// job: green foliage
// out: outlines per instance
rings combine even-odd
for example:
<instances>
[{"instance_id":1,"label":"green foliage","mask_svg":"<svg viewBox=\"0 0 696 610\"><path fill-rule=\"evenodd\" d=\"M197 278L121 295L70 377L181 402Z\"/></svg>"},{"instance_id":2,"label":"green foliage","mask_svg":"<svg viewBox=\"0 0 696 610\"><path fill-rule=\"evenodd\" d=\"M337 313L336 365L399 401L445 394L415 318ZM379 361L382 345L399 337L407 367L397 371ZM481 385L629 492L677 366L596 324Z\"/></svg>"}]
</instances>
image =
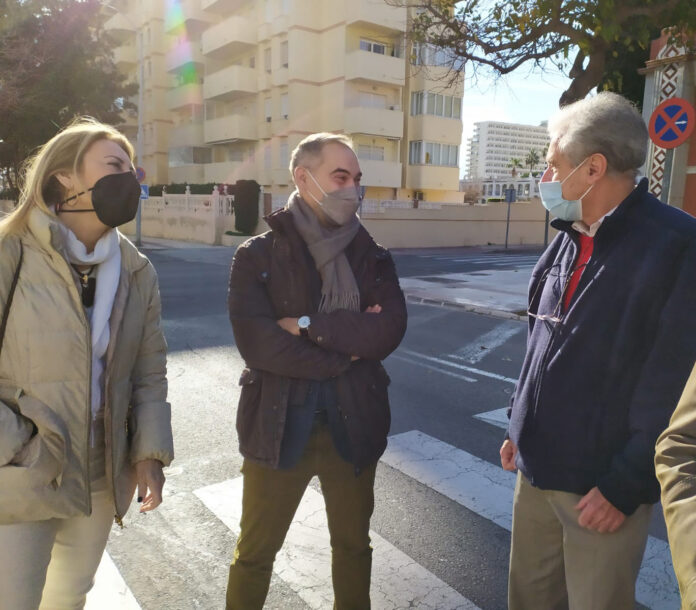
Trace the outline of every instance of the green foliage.
<instances>
[{"instance_id":1,"label":"green foliage","mask_svg":"<svg viewBox=\"0 0 696 610\"><path fill-rule=\"evenodd\" d=\"M531 171L540 161L540 156L537 150L531 149L525 158L525 165L529 167Z\"/></svg>"},{"instance_id":2,"label":"green foliage","mask_svg":"<svg viewBox=\"0 0 696 610\"><path fill-rule=\"evenodd\" d=\"M132 106L123 100L136 93L138 86L127 83L114 64L112 51L114 43L101 27L104 17L102 5L93 0L1 0L0 5L0 138L0 174L10 189L18 186L21 165L34 149L44 143L77 115L90 115L107 123L117 125L122 122L122 111Z\"/></svg>"},{"instance_id":3,"label":"green foliage","mask_svg":"<svg viewBox=\"0 0 696 610\"><path fill-rule=\"evenodd\" d=\"M389 4L412 7L413 12L411 37L415 40L450 49L452 53L451 73L461 71L466 63L469 73L488 69L498 76L508 74L525 64L540 67L550 61L568 75L572 82L558 102L562 105L584 98L594 87L611 88L635 98L633 79L637 61L644 57L641 53L663 28L668 28L674 38L690 41L693 49L696 32L696 6L692 0L542 0L386 0Z\"/></svg>"}]
</instances>

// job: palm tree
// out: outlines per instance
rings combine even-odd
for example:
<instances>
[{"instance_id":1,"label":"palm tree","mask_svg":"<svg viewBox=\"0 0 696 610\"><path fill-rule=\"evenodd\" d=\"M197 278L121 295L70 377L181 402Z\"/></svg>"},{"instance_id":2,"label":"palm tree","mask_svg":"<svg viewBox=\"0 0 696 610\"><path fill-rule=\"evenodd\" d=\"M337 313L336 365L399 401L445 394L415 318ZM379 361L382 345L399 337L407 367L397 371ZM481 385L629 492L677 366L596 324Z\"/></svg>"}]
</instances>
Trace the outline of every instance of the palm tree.
<instances>
[{"instance_id":1,"label":"palm tree","mask_svg":"<svg viewBox=\"0 0 696 610\"><path fill-rule=\"evenodd\" d=\"M530 169L530 174L532 173L535 166L539 164L540 160L540 155L535 149L531 149L527 155L525 159L525 166L528 166Z\"/></svg>"},{"instance_id":2,"label":"palm tree","mask_svg":"<svg viewBox=\"0 0 696 610\"><path fill-rule=\"evenodd\" d=\"M513 178L515 178L517 174L517 168L519 168L523 167L523 163L521 159L517 158L511 158L507 166L512 168L512 170L511 174Z\"/></svg>"}]
</instances>

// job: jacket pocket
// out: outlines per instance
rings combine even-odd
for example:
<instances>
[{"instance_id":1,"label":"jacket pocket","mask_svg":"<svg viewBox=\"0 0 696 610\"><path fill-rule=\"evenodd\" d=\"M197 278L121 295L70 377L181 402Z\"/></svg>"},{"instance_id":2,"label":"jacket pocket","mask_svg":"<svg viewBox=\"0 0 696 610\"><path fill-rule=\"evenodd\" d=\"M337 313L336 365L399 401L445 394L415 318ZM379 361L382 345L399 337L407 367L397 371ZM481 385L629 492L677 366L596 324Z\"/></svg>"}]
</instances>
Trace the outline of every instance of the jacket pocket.
<instances>
[{"instance_id":1,"label":"jacket pocket","mask_svg":"<svg viewBox=\"0 0 696 610\"><path fill-rule=\"evenodd\" d=\"M33 423L37 427L37 432L14 457L7 465L0 467L0 486L3 490L3 496L15 495L19 490L49 485L60 486L69 451L70 440L64 422L44 403L24 393L21 389L8 385L0 384L0 400L13 410Z\"/></svg>"},{"instance_id":2,"label":"jacket pocket","mask_svg":"<svg viewBox=\"0 0 696 610\"><path fill-rule=\"evenodd\" d=\"M261 381L262 377L260 371L256 369L245 368L240 376L239 383L241 390L237 413L236 426L240 442L242 446L246 447L250 445L255 445L254 438L260 435L261 424L260 417Z\"/></svg>"}]
</instances>

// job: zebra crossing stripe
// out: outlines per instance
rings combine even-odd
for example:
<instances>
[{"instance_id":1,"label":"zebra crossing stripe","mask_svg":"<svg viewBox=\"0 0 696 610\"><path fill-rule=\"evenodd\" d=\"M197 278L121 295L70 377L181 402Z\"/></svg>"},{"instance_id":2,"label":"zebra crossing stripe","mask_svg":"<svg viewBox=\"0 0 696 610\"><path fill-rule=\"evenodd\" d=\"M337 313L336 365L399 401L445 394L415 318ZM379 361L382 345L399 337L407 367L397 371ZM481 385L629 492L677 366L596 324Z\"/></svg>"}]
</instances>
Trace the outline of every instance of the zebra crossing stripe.
<instances>
[{"instance_id":1,"label":"zebra crossing stripe","mask_svg":"<svg viewBox=\"0 0 696 610\"><path fill-rule=\"evenodd\" d=\"M503 429L507 429L509 421L507 415L507 407L503 408L481 413L474 415L473 417L480 420Z\"/></svg>"},{"instance_id":2,"label":"zebra crossing stripe","mask_svg":"<svg viewBox=\"0 0 696 610\"><path fill-rule=\"evenodd\" d=\"M85 610L142 610L140 606L120 574L118 569L106 551L103 555L95 577L95 582L94 586L87 596Z\"/></svg>"},{"instance_id":3,"label":"zebra crossing stripe","mask_svg":"<svg viewBox=\"0 0 696 610\"><path fill-rule=\"evenodd\" d=\"M330 542L323 497L311 487L306 490L282 548L275 561L274 572L281 578L313 609L319 610L333 607L333 593L330 569ZM372 583L371 589L372 607L376 610L392 610L396 608L417 608L421 610L480 610L478 607L376 533L370 532L373 550ZM231 530L238 535L241 515L243 478L239 477L196 490L194 494Z\"/></svg>"},{"instance_id":4,"label":"zebra crossing stripe","mask_svg":"<svg viewBox=\"0 0 696 610\"><path fill-rule=\"evenodd\" d=\"M511 531L512 517L511 512L516 475L488 462L418 431L411 431L390 437L388 449L382 458L383 462L506 529ZM652 610L662 610L679 607L680 599L668 544L661 539L649 536L636 588L636 597L639 602Z\"/></svg>"}]
</instances>

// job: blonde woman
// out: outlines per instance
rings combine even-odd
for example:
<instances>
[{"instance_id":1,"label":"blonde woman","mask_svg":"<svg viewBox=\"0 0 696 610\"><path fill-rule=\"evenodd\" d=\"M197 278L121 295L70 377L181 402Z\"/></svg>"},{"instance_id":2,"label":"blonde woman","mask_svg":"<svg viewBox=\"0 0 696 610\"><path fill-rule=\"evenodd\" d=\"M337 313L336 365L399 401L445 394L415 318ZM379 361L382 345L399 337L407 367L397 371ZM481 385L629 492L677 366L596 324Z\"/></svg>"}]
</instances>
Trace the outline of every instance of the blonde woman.
<instances>
[{"instance_id":1,"label":"blonde woman","mask_svg":"<svg viewBox=\"0 0 696 610\"><path fill-rule=\"evenodd\" d=\"M83 608L114 519L120 523L137 488L142 513L160 505L164 480L162 469L174 459L166 376L166 344L160 326L160 296L154 266L115 228L133 219L139 201L139 186L133 172L133 148L116 129L87 118L78 120L49 140L28 163L18 208L0 224L0 610L71 609Z\"/></svg>"}]
</instances>

